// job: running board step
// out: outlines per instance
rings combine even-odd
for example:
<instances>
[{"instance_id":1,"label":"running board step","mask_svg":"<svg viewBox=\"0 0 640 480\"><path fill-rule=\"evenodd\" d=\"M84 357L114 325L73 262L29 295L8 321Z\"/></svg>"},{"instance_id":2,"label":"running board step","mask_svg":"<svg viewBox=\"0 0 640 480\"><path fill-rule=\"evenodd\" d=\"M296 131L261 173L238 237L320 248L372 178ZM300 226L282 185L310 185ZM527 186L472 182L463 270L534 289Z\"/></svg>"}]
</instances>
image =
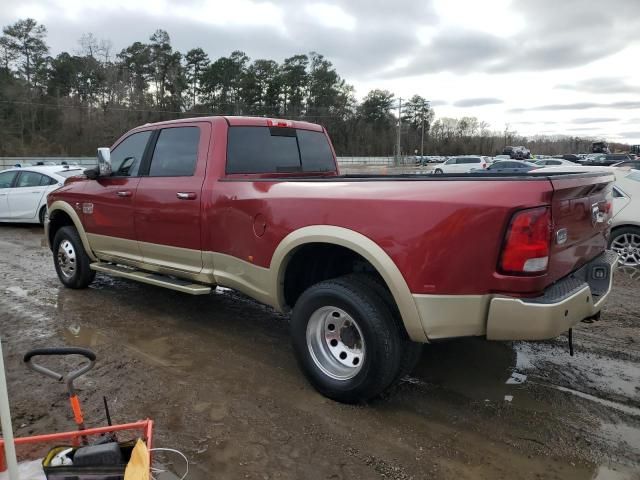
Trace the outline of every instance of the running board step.
<instances>
[{"instance_id":1,"label":"running board step","mask_svg":"<svg viewBox=\"0 0 640 480\"><path fill-rule=\"evenodd\" d=\"M144 283L162 287L194 295L200 295L209 294L212 289L207 286L190 282L186 280L178 279L159 274L138 270L117 265L100 262L90 264L90 269L114 276L126 278Z\"/></svg>"}]
</instances>

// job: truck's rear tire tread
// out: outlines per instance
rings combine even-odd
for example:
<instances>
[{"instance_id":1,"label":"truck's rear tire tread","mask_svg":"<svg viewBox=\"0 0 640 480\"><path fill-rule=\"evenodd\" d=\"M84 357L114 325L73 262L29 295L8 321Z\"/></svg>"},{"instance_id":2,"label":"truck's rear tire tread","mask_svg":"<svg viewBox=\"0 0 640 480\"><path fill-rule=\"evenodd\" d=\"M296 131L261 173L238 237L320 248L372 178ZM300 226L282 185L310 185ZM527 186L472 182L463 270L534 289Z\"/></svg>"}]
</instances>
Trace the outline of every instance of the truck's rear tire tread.
<instances>
[{"instance_id":1,"label":"truck's rear tire tread","mask_svg":"<svg viewBox=\"0 0 640 480\"><path fill-rule=\"evenodd\" d=\"M404 327L403 321L395 301L390 291L382 284L382 280L369 274L353 274L346 277L360 283L370 289L382 299L389 309L402 335L402 356L400 362L400 367L397 377L392 381L392 385L411 373L415 368L421 357L422 353L423 344L411 341Z\"/></svg>"}]
</instances>

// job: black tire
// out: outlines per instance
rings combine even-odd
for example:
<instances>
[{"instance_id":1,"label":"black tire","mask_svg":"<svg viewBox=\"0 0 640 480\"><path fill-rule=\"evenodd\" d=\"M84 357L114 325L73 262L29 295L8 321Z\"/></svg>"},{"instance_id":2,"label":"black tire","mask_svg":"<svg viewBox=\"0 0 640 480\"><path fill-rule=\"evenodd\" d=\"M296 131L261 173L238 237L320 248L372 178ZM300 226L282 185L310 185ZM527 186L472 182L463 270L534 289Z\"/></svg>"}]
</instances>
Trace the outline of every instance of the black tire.
<instances>
[{"instance_id":1,"label":"black tire","mask_svg":"<svg viewBox=\"0 0 640 480\"><path fill-rule=\"evenodd\" d=\"M95 271L90 269L91 260L87 255L77 231L74 227L68 226L60 228L55 234L53 242L53 255L56 272L60 280L66 287L76 289L82 289L87 287L95 278ZM68 266L63 265L63 260L59 254L60 246L65 241L70 243L71 250L74 254L74 261L67 263Z\"/></svg>"},{"instance_id":2,"label":"black tire","mask_svg":"<svg viewBox=\"0 0 640 480\"><path fill-rule=\"evenodd\" d=\"M358 281L348 276L321 282L307 289L297 301L293 310L290 328L294 352L302 371L313 386L324 396L343 403L363 403L375 398L384 392L397 378L402 357L402 335L389 309L382 298ZM307 342L307 330L313 314L324 307L334 307L347 313L358 326L362 334L365 354L357 372L352 378L338 379L326 373L317 364Z\"/></svg>"},{"instance_id":3,"label":"black tire","mask_svg":"<svg viewBox=\"0 0 640 480\"><path fill-rule=\"evenodd\" d=\"M435 169L434 172L434 174L443 174L443 171L440 169Z\"/></svg>"},{"instance_id":4,"label":"black tire","mask_svg":"<svg viewBox=\"0 0 640 480\"><path fill-rule=\"evenodd\" d=\"M409 337L404 326L401 316L396 303L390 291L382 284L382 280L371 275L361 274L354 274L348 277L362 284L364 287L369 289L377 295L384 301L392 315L400 331L402 338L402 354L400 362L400 366L397 376L392 382L390 386L392 386L406 376L413 372L422 355L423 344L412 341Z\"/></svg>"},{"instance_id":5,"label":"black tire","mask_svg":"<svg viewBox=\"0 0 640 480\"><path fill-rule=\"evenodd\" d=\"M47 208L46 205L42 207L41 208L38 214L39 221L39 225L44 226L45 218L47 212Z\"/></svg>"},{"instance_id":6,"label":"black tire","mask_svg":"<svg viewBox=\"0 0 640 480\"><path fill-rule=\"evenodd\" d=\"M626 252L622 251L614 245L614 242L625 235L634 235L640 237L640 228L632 226L624 226L626 227L615 228L611 233L608 247L614 250L620 255L619 260L619 265L635 267L640 266L640 262L637 262L633 259L640 259L640 250L632 244L628 246L631 249L635 249L635 252Z\"/></svg>"}]
</instances>

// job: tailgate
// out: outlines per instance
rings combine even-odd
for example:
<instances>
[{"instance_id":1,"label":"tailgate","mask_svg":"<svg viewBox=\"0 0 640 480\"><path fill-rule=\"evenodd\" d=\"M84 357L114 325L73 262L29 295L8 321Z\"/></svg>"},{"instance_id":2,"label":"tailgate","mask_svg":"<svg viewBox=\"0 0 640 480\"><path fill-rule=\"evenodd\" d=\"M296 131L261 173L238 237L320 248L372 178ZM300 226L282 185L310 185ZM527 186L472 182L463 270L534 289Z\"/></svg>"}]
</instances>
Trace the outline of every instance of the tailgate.
<instances>
[{"instance_id":1,"label":"tailgate","mask_svg":"<svg viewBox=\"0 0 640 480\"><path fill-rule=\"evenodd\" d=\"M612 214L612 188L615 178L613 174L608 172L594 172L548 177L553 187L552 208L553 228L551 246L551 256L549 266L549 278L554 282L569 274L606 250L610 218Z\"/></svg>"}]
</instances>

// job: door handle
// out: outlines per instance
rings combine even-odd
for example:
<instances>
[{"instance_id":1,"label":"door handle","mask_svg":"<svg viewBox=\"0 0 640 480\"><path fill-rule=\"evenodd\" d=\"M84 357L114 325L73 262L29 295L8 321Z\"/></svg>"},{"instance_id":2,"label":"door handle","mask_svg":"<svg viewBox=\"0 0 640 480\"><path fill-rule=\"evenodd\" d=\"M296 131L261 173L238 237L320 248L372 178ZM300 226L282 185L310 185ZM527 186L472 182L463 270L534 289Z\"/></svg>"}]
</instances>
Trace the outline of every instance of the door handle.
<instances>
[{"instance_id":1,"label":"door handle","mask_svg":"<svg viewBox=\"0 0 640 480\"><path fill-rule=\"evenodd\" d=\"M196 199L196 193L194 192L176 192L176 197L181 200L192 200Z\"/></svg>"},{"instance_id":2,"label":"door handle","mask_svg":"<svg viewBox=\"0 0 640 480\"><path fill-rule=\"evenodd\" d=\"M120 197L128 197L132 196L132 192L127 190L123 191L119 191L115 194Z\"/></svg>"}]
</instances>

